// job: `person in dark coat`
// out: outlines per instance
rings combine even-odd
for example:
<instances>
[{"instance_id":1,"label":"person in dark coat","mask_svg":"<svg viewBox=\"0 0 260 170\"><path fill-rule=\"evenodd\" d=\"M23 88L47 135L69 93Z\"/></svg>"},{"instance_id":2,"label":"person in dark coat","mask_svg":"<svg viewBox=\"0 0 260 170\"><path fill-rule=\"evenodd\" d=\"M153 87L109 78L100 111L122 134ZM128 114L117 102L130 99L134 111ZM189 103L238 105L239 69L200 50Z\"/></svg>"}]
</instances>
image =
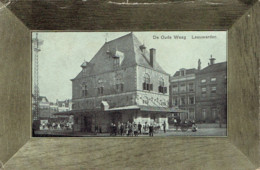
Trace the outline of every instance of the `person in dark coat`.
<instances>
[{"instance_id":1,"label":"person in dark coat","mask_svg":"<svg viewBox=\"0 0 260 170\"><path fill-rule=\"evenodd\" d=\"M164 120L163 127L164 133L166 133L166 122Z\"/></svg>"},{"instance_id":2,"label":"person in dark coat","mask_svg":"<svg viewBox=\"0 0 260 170\"><path fill-rule=\"evenodd\" d=\"M141 134L141 130L142 126L140 123L140 121L138 125L138 130L139 134Z\"/></svg>"},{"instance_id":3,"label":"person in dark coat","mask_svg":"<svg viewBox=\"0 0 260 170\"><path fill-rule=\"evenodd\" d=\"M154 125L150 124L149 129L149 136L153 136L153 126Z\"/></svg>"}]
</instances>

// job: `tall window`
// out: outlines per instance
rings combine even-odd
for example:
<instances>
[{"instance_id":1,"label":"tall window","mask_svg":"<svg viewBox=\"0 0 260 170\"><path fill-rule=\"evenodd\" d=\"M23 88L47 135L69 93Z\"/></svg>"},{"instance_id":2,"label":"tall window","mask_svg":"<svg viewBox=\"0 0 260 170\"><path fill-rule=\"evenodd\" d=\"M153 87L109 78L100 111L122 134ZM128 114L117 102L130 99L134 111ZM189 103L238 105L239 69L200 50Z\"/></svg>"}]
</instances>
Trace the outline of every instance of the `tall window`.
<instances>
[{"instance_id":1,"label":"tall window","mask_svg":"<svg viewBox=\"0 0 260 170\"><path fill-rule=\"evenodd\" d=\"M217 117L217 110L218 109L214 108L212 110L212 118L214 121Z\"/></svg>"},{"instance_id":2,"label":"tall window","mask_svg":"<svg viewBox=\"0 0 260 170\"><path fill-rule=\"evenodd\" d=\"M149 91L153 90L153 84L150 83L150 78L149 74L146 73L144 76L143 89L144 90L149 90Z\"/></svg>"},{"instance_id":3,"label":"tall window","mask_svg":"<svg viewBox=\"0 0 260 170\"><path fill-rule=\"evenodd\" d=\"M172 88L173 93L177 93L178 91L178 86L177 85L173 85Z\"/></svg>"},{"instance_id":4,"label":"tall window","mask_svg":"<svg viewBox=\"0 0 260 170\"><path fill-rule=\"evenodd\" d=\"M103 92L104 84L103 80L99 79L98 82L98 87L97 85L98 89L98 95L103 95Z\"/></svg>"},{"instance_id":5,"label":"tall window","mask_svg":"<svg viewBox=\"0 0 260 170\"><path fill-rule=\"evenodd\" d=\"M180 90L183 92L187 91L186 90L186 88L185 84L181 84Z\"/></svg>"},{"instance_id":6,"label":"tall window","mask_svg":"<svg viewBox=\"0 0 260 170\"><path fill-rule=\"evenodd\" d=\"M87 85L84 81L82 84L82 97L86 97L88 92L87 87Z\"/></svg>"},{"instance_id":7,"label":"tall window","mask_svg":"<svg viewBox=\"0 0 260 170\"><path fill-rule=\"evenodd\" d=\"M123 92L124 88L124 85L122 81L121 76L117 76L116 78L115 87L116 91L119 92Z\"/></svg>"},{"instance_id":8,"label":"tall window","mask_svg":"<svg viewBox=\"0 0 260 170\"><path fill-rule=\"evenodd\" d=\"M207 91L206 87L202 87L201 89L202 97L206 97L206 89Z\"/></svg>"},{"instance_id":9,"label":"tall window","mask_svg":"<svg viewBox=\"0 0 260 170\"><path fill-rule=\"evenodd\" d=\"M195 118L195 109L193 108L189 108L189 119L194 120Z\"/></svg>"},{"instance_id":10,"label":"tall window","mask_svg":"<svg viewBox=\"0 0 260 170\"><path fill-rule=\"evenodd\" d=\"M204 121L206 118L206 109L202 109L202 117Z\"/></svg>"},{"instance_id":11,"label":"tall window","mask_svg":"<svg viewBox=\"0 0 260 170\"><path fill-rule=\"evenodd\" d=\"M118 68L120 64L120 58L119 57L115 57L114 60L114 68Z\"/></svg>"},{"instance_id":12,"label":"tall window","mask_svg":"<svg viewBox=\"0 0 260 170\"><path fill-rule=\"evenodd\" d=\"M195 97L193 96L189 96L189 104L195 104Z\"/></svg>"},{"instance_id":13,"label":"tall window","mask_svg":"<svg viewBox=\"0 0 260 170\"><path fill-rule=\"evenodd\" d=\"M174 105L174 106L178 106L178 98L177 97L173 99Z\"/></svg>"},{"instance_id":14,"label":"tall window","mask_svg":"<svg viewBox=\"0 0 260 170\"><path fill-rule=\"evenodd\" d=\"M164 79L161 77L159 80L159 85L158 89L159 93L167 93L167 87L164 86Z\"/></svg>"},{"instance_id":15,"label":"tall window","mask_svg":"<svg viewBox=\"0 0 260 170\"><path fill-rule=\"evenodd\" d=\"M194 91L194 84L193 83L189 83L189 91L192 92Z\"/></svg>"},{"instance_id":16,"label":"tall window","mask_svg":"<svg viewBox=\"0 0 260 170\"><path fill-rule=\"evenodd\" d=\"M185 96L182 96L180 100L180 105L185 105L186 104L185 100Z\"/></svg>"}]
</instances>

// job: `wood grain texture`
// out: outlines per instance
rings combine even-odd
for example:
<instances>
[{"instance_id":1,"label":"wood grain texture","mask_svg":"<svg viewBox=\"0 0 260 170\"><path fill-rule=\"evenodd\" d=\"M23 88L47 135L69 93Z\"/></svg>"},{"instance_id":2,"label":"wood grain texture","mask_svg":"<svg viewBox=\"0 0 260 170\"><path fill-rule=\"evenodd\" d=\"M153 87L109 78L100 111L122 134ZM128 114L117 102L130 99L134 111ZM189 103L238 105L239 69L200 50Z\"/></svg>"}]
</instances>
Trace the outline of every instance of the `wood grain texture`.
<instances>
[{"instance_id":1,"label":"wood grain texture","mask_svg":"<svg viewBox=\"0 0 260 170\"><path fill-rule=\"evenodd\" d=\"M187 30L213 30L217 29L226 30L241 16L251 7L235 0L209 0L202 1L198 0L190 1L181 1L169 2L169 4L159 4L161 1L165 2L165 0L148 1L151 2L155 2L158 4L145 5L119 5L108 3L111 0L105 0L99 1L95 0L79 1L63 1L59 0L49 1L15 1L7 7L18 17L32 30L103 30L118 31L122 30L126 31L133 30Z\"/></svg>"},{"instance_id":2,"label":"wood grain texture","mask_svg":"<svg viewBox=\"0 0 260 170\"><path fill-rule=\"evenodd\" d=\"M24 24L18 19L7 9L1 9L0 12L0 160L5 163L15 152L29 140L30 136L30 70L30 32Z\"/></svg>"},{"instance_id":3,"label":"wood grain texture","mask_svg":"<svg viewBox=\"0 0 260 170\"><path fill-rule=\"evenodd\" d=\"M208 169L213 170L217 169L226 170L247 170L255 169L255 166L238 150L225 138L193 138L139 138L135 139L131 138L124 139L106 138L65 138L67 139L61 138L41 138L43 139L35 138L30 140L14 157L9 160L5 166L5 170L22 169L30 170L45 169L52 170L57 169L67 170L76 169L170 169L195 170Z\"/></svg>"},{"instance_id":4,"label":"wood grain texture","mask_svg":"<svg viewBox=\"0 0 260 170\"><path fill-rule=\"evenodd\" d=\"M237 21L235 23L229 31L228 47L229 51L228 72L228 121L229 119L228 128L229 139L256 165L260 166L260 126L259 103L259 63L260 47L259 43L260 37L260 1L255 6L246 13Z\"/></svg>"},{"instance_id":5,"label":"wood grain texture","mask_svg":"<svg viewBox=\"0 0 260 170\"><path fill-rule=\"evenodd\" d=\"M259 3L249 10L247 14L240 18L249 7L232 0L227 1L222 6L199 3L191 4L180 3L175 5L154 6L127 6L123 7L107 4L107 1L89 1L85 2L45 1L16 1L7 7L23 22L20 21L6 9L0 11L0 76L1 80L0 85L1 92L0 97L0 160L6 162L30 137L30 91L31 87L30 76L31 71L30 54L30 36L29 29L53 30L125 30L203 30L228 29L233 25L229 32L229 60L228 94L229 100L228 107L229 111L228 138L195 138L189 137L121 139L113 138L33 138L12 157L5 165L5 169L87 169L207 169L238 170L255 169L259 162L259 135L260 131L259 112L259 9ZM27 29L21 22L30 28ZM234 24L239 17L240 19Z\"/></svg>"}]
</instances>

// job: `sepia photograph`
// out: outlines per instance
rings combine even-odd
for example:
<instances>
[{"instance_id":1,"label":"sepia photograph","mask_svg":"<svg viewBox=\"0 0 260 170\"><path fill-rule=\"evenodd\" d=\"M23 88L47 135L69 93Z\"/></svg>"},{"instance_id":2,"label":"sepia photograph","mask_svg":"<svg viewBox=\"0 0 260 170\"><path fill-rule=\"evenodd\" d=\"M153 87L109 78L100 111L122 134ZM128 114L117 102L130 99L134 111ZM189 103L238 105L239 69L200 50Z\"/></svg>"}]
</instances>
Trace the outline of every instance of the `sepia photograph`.
<instances>
[{"instance_id":1,"label":"sepia photograph","mask_svg":"<svg viewBox=\"0 0 260 170\"><path fill-rule=\"evenodd\" d=\"M180 136L227 136L227 31L156 31L154 32L32 32L32 137L157 137Z\"/></svg>"}]
</instances>

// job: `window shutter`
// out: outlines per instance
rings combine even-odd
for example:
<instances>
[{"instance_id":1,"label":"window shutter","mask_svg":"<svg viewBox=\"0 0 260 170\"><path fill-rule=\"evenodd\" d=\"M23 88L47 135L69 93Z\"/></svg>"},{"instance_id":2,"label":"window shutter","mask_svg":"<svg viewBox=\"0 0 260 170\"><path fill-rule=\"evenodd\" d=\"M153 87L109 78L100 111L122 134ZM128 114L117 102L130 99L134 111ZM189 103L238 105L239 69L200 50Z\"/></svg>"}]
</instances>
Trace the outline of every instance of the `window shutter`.
<instances>
[{"instance_id":1,"label":"window shutter","mask_svg":"<svg viewBox=\"0 0 260 170\"><path fill-rule=\"evenodd\" d=\"M143 83L143 90L146 90L146 83Z\"/></svg>"},{"instance_id":2,"label":"window shutter","mask_svg":"<svg viewBox=\"0 0 260 170\"><path fill-rule=\"evenodd\" d=\"M150 90L153 90L153 84L150 84Z\"/></svg>"},{"instance_id":3,"label":"window shutter","mask_svg":"<svg viewBox=\"0 0 260 170\"><path fill-rule=\"evenodd\" d=\"M161 86L158 87L158 91L160 94L161 90Z\"/></svg>"}]
</instances>

